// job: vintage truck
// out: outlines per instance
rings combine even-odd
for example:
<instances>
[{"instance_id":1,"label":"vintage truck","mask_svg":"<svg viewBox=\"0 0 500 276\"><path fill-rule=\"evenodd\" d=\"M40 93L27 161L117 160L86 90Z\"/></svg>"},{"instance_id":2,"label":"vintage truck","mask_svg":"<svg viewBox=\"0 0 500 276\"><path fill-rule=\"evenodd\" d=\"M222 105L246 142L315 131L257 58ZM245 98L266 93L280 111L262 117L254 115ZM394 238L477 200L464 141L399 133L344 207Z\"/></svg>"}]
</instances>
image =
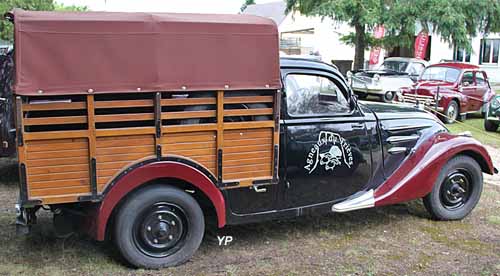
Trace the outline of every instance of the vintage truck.
<instances>
[{"instance_id":1,"label":"vintage truck","mask_svg":"<svg viewBox=\"0 0 500 276\"><path fill-rule=\"evenodd\" d=\"M197 250L204 236L205 225L212 222L219 227L237 224L326 212L343 212L403 202L422 198L432 217L439 220L460 220L470 213L479 201L483 183L482 173L495 174L496 170L485 148L473 138L451 134L434 115L411 107L358 102L339 71L330 65L316 61L288 58L279 59L277 26L271 20L245 15L154 14L89 12L83 13L30 12L15 10L7 16L15 24L15 51L3 65L5 85L1 95L13 102L15 142L19 161L20 187L17 220L18 229L25 233L36 220L37 211L42 207L53 211L56 225L72 222L97 240L112 239L126 260L136 267L153 268L177 265L187 261Z\"/></svg>"}]
</instances>

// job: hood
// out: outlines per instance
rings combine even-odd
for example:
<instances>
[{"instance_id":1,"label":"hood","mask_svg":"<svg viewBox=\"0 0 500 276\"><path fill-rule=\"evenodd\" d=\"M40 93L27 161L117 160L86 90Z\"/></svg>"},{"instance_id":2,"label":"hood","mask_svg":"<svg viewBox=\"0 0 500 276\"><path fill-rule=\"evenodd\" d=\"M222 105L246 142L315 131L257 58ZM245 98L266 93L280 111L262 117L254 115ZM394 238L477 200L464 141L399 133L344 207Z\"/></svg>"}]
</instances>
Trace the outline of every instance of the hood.
<instances>
[{"instance_id":1,"label":"hood","mask_svg":"<svg viewBox=\"0 0 500 276\"><path fill-rule=\"evenodd\" d=\"M357 76L364 76L372 78L375 74L377 74L381 76L404 76L408 75L408 73L402 72L393 71L389 70L368 70L366 71L361 71L355 74Z\"/></svg>"},{"instance_id":2,"label":"hood","mask_svg":"<svg viewBox=\"0 0 500 276\"><path fill-rule=\"evenodd\" d=\"M435 116L426 111L418 109L412 106L404 104L398 104L378 103L374 102L360 101L359 103L362 107L362 109L366 111L367 109L375 114L376 117L381 120L386 119L399 119L418 118L435 120Z\"/></svg>"}]
</instances>

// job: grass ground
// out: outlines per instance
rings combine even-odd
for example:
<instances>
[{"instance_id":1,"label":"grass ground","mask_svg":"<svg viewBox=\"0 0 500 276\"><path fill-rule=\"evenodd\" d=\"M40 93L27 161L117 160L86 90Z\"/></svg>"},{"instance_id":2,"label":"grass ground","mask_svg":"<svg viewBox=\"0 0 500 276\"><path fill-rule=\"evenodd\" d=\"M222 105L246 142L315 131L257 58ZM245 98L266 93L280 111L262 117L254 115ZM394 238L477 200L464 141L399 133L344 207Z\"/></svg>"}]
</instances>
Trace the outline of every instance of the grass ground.
<instances>
[{"instance_id":1,"label":"grass ground","mask_svg":"<svg viewBox=\"0 0 500 276\"><path fill-rule=\"evenodd\" d=\"M441 222L430 220L420 200L404 204L337 214L313 217L305 217L284 221L276 221L214 229L208 229L201 247L191 261L179 267L156 271L134 270L123 264L112 244L96 242L80 234L64 239L55 238L48 213L42 213L38 224L33 229L32 235L25 237L15 235L14 208L18 192L14 160L0 159L0 275L218 275L223 276L248 275L415 275L464 276L468 275L491 276L500 276L500 189L498 178L487 178L481 201L471 215L461 221ZM491 133L492 138L476 129L482 129L482 118L470 118L462 124L447 125L454 132L471 131L474 136L489 146L496 156L500 154L499 133ZM217 236L230 235L235 239L229 246L218 246Z\"/></svg>"},{"instance_id":2,"label":"grass ground","mask_svg":"<svg viewBox=\"0 0 500 276\"><path fill-rule=\"evenodd\" d=\"M466 131L470 131L473 137L485 144L497 147L500 147L500 131L494 132L486 132L484 128L484 119L478 115L469 115L467 119L462 122L458 122L450 125L446 125L449 130L454 133L458 133Z\"/></svg>"}]
</instances>

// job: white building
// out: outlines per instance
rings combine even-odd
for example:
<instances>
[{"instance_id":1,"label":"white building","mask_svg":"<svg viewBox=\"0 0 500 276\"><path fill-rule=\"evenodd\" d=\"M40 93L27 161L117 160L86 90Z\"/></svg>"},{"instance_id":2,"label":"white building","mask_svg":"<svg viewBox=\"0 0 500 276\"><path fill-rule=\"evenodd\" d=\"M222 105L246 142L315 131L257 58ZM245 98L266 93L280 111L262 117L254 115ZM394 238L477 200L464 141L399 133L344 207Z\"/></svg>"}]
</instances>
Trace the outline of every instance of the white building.
<instances>
[{"instance_id":1,"label":"white building","mask_svg":"<svg viewBox=\"0 0 500 276\"><path fill-rule=\"evenodd\" d=\"M324 62L335 63L342 69L342 64L350 64L354 58L354 47L341 42L339 38L355 31L348 24L334 21L328 18L322 19L318 17L306 17L296 12L285 15L286 2L280 1L262 4L249 5L243 13L264 16L272 19L277 23L280 36L281 50L288 54L307 55L318 54ZM428 56L430 63L437 63L443 60L457 60L478 65L486 71L491 81L500 83L500 34L490 34L486 37L476 37L472 39L472 52L466 53L462 50L457 49L442 40L439 35L434 34L430 37ZM404 50L398 51L382 51L379 64L383 61L383 57L399 55L406 56L412 51ZM366 50L365 55L366 64L369 58L370 52Z\"/></svg>"}]
</instances>

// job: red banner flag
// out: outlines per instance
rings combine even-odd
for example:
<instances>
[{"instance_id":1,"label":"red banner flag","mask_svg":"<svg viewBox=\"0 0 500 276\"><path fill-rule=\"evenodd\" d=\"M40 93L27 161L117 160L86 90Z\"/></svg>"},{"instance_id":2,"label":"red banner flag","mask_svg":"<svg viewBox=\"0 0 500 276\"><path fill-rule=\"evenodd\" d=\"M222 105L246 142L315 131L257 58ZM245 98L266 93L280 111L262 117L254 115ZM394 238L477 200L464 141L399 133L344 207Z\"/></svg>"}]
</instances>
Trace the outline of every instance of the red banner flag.
<instances>
[{"instance_id":1,"label":"red banner flag","mask_svg":"<svg viewBox=\"0 0 500 276\"><path fill-rule=\"evenodd\" d=\"M370 54L369 64L372 65L378 64L379 60L379 57L381 52L381 48L379 47L375 47L371 49ZM381 24L374 29L374 38L379 39L384 37L385 33L385 29Z\"/></svg>"},{"instance_id":2,"label":"red banner flag","mask_svg":"<svg viewBox=\"0 0 500 276\"><path fill-rule=\"evenodd\" d=\"M421 31L416 38L414 48L414 57L418 59L425 59L426 55L429 38L428 33L424 31Z\"/></svg>"}]
</instances>

